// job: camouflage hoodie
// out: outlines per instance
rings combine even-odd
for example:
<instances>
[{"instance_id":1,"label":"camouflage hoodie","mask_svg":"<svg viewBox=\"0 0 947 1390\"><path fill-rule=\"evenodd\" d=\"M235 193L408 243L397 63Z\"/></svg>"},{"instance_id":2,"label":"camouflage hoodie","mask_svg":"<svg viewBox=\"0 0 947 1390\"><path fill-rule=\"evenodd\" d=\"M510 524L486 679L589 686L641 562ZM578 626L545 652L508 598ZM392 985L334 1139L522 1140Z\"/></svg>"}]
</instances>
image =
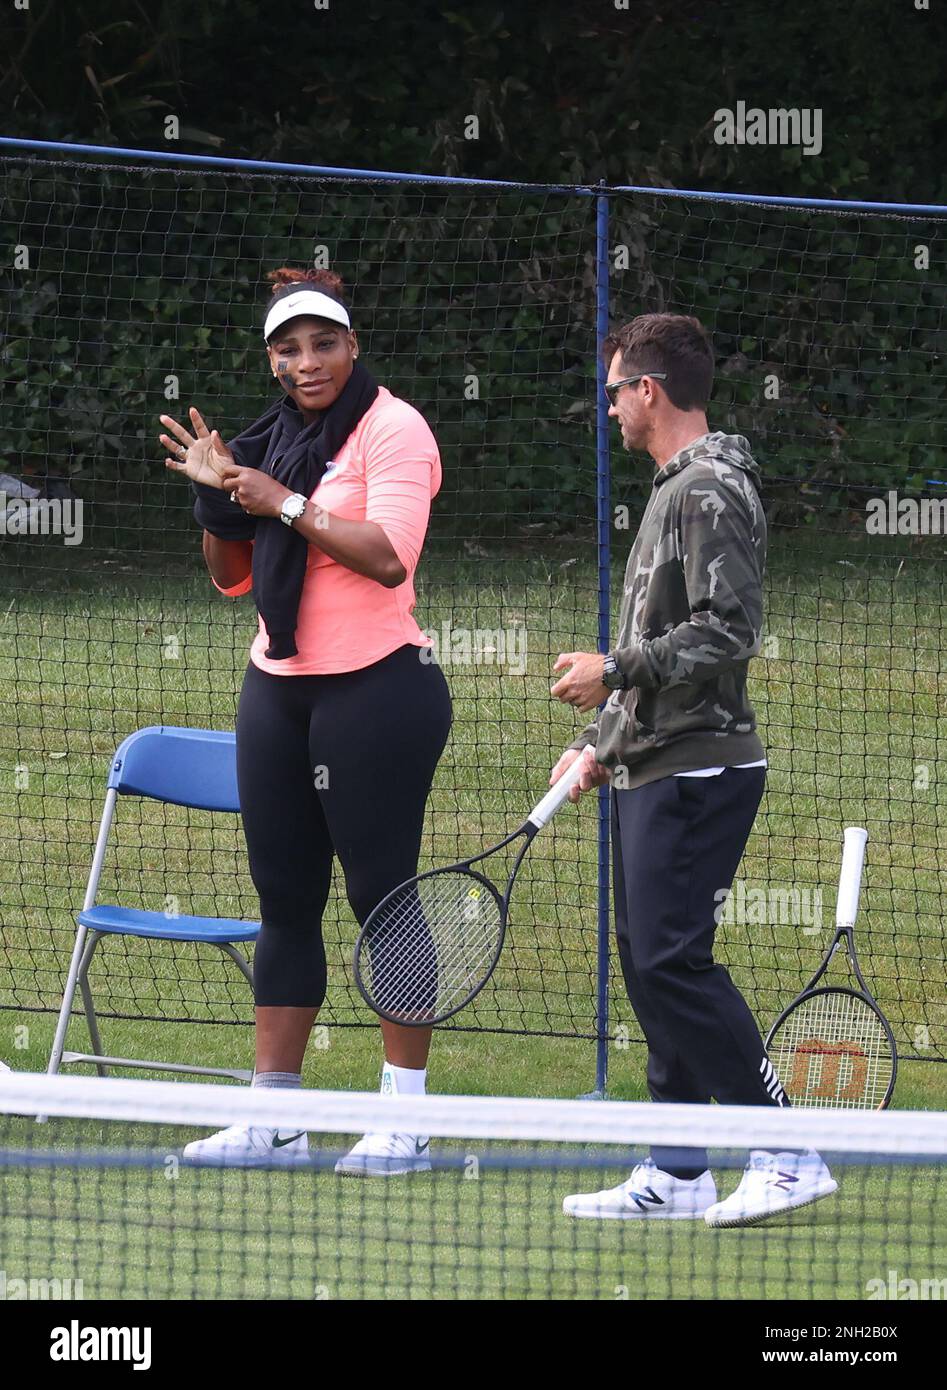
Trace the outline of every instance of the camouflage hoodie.
<instances>
[{"instance_id":1,"label":"camouflage hoodie","mask_svg":"<svg viewBox=\"0 0 947 1390\"><path fill-rule=\"evenodd\" d=\"M746 689L748 663L761 648L762 580L766 554L766 525L757 490L758 472L745 437L716 432L695 440L655 473L653 488L626 569L615 656L629 688L613 692L599 715L570 746L577 749L593 743L599 761L612 769L612 785L633 788L678 772L753 762L765 757Z\"/></svg>"}]
</instances>

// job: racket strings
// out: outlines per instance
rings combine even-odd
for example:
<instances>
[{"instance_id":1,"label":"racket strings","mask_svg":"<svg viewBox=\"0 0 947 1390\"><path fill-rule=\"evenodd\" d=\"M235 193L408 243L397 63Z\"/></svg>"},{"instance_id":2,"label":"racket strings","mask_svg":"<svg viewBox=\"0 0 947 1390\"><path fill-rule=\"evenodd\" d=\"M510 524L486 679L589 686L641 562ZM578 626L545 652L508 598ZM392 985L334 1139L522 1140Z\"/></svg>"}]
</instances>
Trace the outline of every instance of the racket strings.
<instances>
[{"instance_id":1,"label":"racket strings","mask_svg":"<svg viewBox=\"0 0 947 1390\"><path fill-rule=\"evenodd\" d=\"M368 923L360 963L363 981L373 1002L387 1014L415 1023L438 1020L464 1004L489 973L501 945L503 925L501 903L495 891L471 873L450 869L409 885L394 896Z\"/></svg>"},{"instance_id":2,"label":"racket strings","mask_svg":"<svg viewBox=\"0 0 947 1390\"><path fill-rule=\"evenodd\" d=\"M413 1022L436 1018L461 1001L477 986L491 963L498 943L499 911L494 914L493 930L480 912L473 921L469 903L449 902L441 894L436 906L419 902L416 896L391 905L392 911L374 924L368 942L371 976L370 990L376 1002L387 1011Z\"/></svg>"},{"instance_id":3,"label":"racket strings","mask_svg":"<svg viewBox=\"0 0 947 1390\"><path fill-rule=\"evenodd\" d=\"M792 1010L769 1043L768 1055L789 1097L794 1102L817 1107L875 1109L883 1106L893 1079L894 1060L885 1026L871 1005L862 998L831 989L802 1002Z\"/></svg>"}]
</instances>

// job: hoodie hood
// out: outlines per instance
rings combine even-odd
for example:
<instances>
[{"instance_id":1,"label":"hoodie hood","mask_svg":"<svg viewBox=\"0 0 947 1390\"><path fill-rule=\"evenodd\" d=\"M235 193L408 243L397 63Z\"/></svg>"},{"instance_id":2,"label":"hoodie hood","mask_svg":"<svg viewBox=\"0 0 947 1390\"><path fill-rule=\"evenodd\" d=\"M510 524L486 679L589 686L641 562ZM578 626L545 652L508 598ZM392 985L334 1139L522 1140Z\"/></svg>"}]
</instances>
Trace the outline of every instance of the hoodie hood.
<instances>
[{"instance_id":1,"label":"hoodie hood","mask_svg":"<svg viewBox=\"0 0 947 1390\"><path fill-rule=\"evenodd\" d=\"M666 465L656 470L653 486L658 487L667 479L679 473L691 463L722 464L741 469L750 475L755 484L759 485L760 477L759 468L751 455L749 442L743 435L729 434L717 431L705 434L686 446L670 459Z\"/></svg>"}]
</instances>

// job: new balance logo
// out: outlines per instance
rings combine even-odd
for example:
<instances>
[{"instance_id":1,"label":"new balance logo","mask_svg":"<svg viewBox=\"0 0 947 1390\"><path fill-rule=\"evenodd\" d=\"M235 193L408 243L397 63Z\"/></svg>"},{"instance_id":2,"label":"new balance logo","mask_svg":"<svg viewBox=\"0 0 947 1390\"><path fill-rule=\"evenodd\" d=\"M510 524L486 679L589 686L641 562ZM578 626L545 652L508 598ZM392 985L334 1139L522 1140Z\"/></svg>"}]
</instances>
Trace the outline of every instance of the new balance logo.
<instances>
[{"instance_id":1,"label":"new balance logo","mask_svg":"<svg viewBox=\"0 0 947 1390\"><path fill-rule=\"evenodd\" d=\"M631 1195L639 1210L646 1210L649 1205L664 1205L664 1201L650 1187L639 1193L632 1193Z\"/></svg>"},{"instance_id":2,"label":"new balance logo","mask_svg":"<svg viewBox=\"0 0 947 1390\"><path fill-rule=\"evenodd\" d=\"M800 1179L796 1175L779 1170L779 1181L775 1180L769 1185L787 1192L791 1192L793 1184L797 1183Z\"/></svg>"}]
</instances>

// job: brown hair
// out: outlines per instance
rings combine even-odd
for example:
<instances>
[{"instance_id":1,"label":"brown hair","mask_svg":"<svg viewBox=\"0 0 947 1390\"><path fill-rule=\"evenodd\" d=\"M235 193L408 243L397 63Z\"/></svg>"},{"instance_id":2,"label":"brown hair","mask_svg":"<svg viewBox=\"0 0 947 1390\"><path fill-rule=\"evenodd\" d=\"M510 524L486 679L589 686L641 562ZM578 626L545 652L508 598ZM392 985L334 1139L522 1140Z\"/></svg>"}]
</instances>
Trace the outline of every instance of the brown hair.
<instances>
[{"instance_id":1,"label":"brown hair","mask_svg":"<svg viewBox=\"0 0 947 1390\"><path fill-rule=\"evenodd\" d=\"M303 283L308 284L344 305L344 288L342 279L338 274L327 269L307 268L298 268L283 266L268 272L265 278L274 286L269 305L271 305Z\"/></svg>"},{"instance_id":2,"label":"brown hair","mask_svg":"<svg viewBox=\"0 0 947 1390\"><path fill-rule=\"evenodd\" d=\"M609 366L615 353L620 351L623 374L630 376L640 373L667 373L667 380L660 383L672 404L678 409L686 411L705 408L710 398L714 373L714 355L709 335L697 318L667 313L653 313L639 316L611 332L603 341L602 352L605 363Z\"/></svg>"}]
</instances>

